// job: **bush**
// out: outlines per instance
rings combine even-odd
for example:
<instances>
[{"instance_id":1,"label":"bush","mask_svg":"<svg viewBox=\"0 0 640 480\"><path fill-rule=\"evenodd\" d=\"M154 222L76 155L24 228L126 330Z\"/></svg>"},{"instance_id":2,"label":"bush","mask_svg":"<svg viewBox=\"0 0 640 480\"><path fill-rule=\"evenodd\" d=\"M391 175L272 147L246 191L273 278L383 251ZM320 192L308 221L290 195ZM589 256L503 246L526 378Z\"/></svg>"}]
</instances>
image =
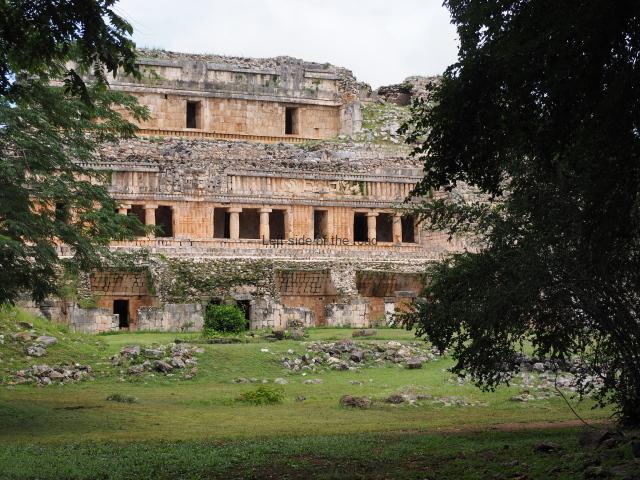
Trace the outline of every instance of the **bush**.
<instances>
[{"instance_id":1,"label":"bush","mask_svg":"<svg viewBox=\"0 0 640 480\"><path fill-rule=\"evenodd\" d=\"M137 398L129 395L117 394L111 394L105 399L108 401L112 401L120 403L137 403Z\"/></svg>"},{"instance_id":2,"label":"bush","mask_svg":"<svg viewBox=\"0 0 640 480\"><path fill-rule=\"evenodd\" d=\"M210 335L216 332L227 333L240 333L246 329L246 320L243 311L237 307L232 305L209 305L206 309L204 323L204 331L205 335Z\"/></svg>"},{"instance_id":3,"label":"bush","mask_svg":"<svg viewBox=\"0 0 640 480\"><path fill-rule=\"evenodd\" d=\"M268 386L260 386L253 390L242 394L238 399L239 401L256 405L267 405L283 403L284 398L284 392L280 389Z\"/></svg>"}]
</instances>

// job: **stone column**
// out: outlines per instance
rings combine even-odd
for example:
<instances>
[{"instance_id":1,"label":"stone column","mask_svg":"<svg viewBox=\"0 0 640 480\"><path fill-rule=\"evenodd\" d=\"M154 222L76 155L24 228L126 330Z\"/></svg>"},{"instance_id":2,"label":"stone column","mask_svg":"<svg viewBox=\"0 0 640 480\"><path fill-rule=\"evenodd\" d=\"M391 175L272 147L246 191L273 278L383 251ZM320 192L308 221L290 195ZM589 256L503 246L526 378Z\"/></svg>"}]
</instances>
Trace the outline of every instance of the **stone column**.
<instances>
[{"instance_id":1,"label":"stone column","mask_svg":"<svg viewBox=\"0 0 640 480\"><path fill-rule=\"evenodd\" d=\"M118 214L124 215L126 216L128 212L129 209L131 209L131 205L129 204L120 204L118 208Z\"/></svg>"},{"instance_id":2,"label":"stone column","mask_svg":"<svg viewBox=\"0 0 640 480\"><path fill-rule=\"evenodd\" d=\"M376 218L379 214L376 212L369 212L365 215L367 216L368 236L368 240L371 241L376 238Z\"/></svg>"},{"instance_id":3,"label":"stone column","mask_svg":"<svg viewBox=\"0 0 640 480\"><path fill-rule=\"evenodd\" d=\"M270 238L269 215L272 211L272 208L264 207L259 210L260 216L260 229L259 233L262 241L268 241Z\"/></svg>"},{"instance_id":4,"label":"stone column","mask_svg":"<svg viewBox=\"0 0 640 480\"><path fill-rule=\"evenodd\" d=\"M397 213L395 213L393 219L393 242L396 243L401 243L402 241L402 229L401 214Z\"/></svg>"},{"instance_id":5,"label":"stone column","mask_svg":"<svg viewBox=\"0 0 640 480\"><path fill-rule=\"evenodd\" d=\"M153 204L145 204L143 208L144 208L145 212L145 225L150 226L154 226L154 228L156 224L155 215L157 205ZM152 231L147 235L151 238L155 238L155 233L156 232Z\"/></svg>"},{"instance_id":6,"label":"stone column","mask_svg":"<svg viewBox=\"0 0 640 480\"><path fill-rule=\"evenodd\" d=\"M228 208L227 211L230 213L229 224L230 239L236 240L239 239L239 232L240 228L239 221L239 215L241 211L242 213L242 208L236 207L232 208Z\"/></svg>"}]
</instances>

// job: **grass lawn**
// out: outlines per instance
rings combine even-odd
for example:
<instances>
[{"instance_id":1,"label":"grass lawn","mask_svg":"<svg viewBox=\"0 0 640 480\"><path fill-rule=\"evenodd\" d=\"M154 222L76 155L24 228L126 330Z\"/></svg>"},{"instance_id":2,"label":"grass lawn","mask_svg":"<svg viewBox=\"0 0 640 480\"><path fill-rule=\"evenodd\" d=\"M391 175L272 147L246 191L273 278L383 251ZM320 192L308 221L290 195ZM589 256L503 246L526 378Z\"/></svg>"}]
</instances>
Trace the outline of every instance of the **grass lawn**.
<instances>
[{"instance_id":1,"label":"grass lawn","mask_svg":"<svg viewBox=\"0 0 640 480\"><path fill-rule=\"evenodd\" d=\"M0 330L4 335L4 345L0 345L0 410L0 478L249 478L308 478L313 475L328 478L485 478L501 472L530 475L522 478L571 478L571 463L581 461L580 457L559 461L559 453L532 455L533 445L543 440L559 443L576 455L577 433L562 422L575 422L575 417L559 397L523 403L509 400L520 388L507 387L485 394L469 383L460 385L446 370L452 362L445 358L425 364L421 370L409 370L399 365L374 366L355 371L334 371L304 375L288 371L280 363L289 348L301 355L306 350L301 342L289 341L230 344L202 344L197 375L191 380L160 375L130 378L108 361L125 344L167 344L178 338L196 342L198 334L162 333L124 333L94 336L77 335L44 321L30 319L37 333L51 333L60 340L44 358L28 360L10 336L24 313L0 312ZM68 359L93 366L95 380L60 386L7 385L10 373L31 364L64 362ZM265 379L272 385L275 378L286 378L283 404L256 406L237 402L238 397L257 385L233 383L239 377ZM473 406L441 406L434 402L394 405L380 401L391 394L411 390L437 398L456 396ZM353 410L338 406L341 395L367 396L376 400L369 410ZM607 420L610 411L592 409L591 402L571 402L582 417L595 422ZM311 329L310 340L351 338L351 329ZM410 332L382 328L374 341L415 341ZM137 403L119 403L105 400L112 394L134 396ZM304 380L321 378L320 384L305 384Z\"/></svg>"}]
</instances>

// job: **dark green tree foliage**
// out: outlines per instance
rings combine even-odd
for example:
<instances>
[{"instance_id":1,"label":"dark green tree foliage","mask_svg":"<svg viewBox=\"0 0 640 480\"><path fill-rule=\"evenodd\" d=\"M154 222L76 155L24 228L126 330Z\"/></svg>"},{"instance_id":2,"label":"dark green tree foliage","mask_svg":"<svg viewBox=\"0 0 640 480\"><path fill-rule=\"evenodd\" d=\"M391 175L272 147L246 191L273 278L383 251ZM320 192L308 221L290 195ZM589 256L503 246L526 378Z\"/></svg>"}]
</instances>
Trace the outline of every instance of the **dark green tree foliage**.
<instances>
[{"instance_id":1,"label":"dark green tree foliage","mask_svg":"<svg viewBox=\"0 0 640 480\"><path fill-rule=\"evenodd\" d=\"M459 61L447 69L440 83L433 87L430 102L416 102L406 128L410 141L418 144L414 153L424 160L426 174L414 193L427 196L435 190L451 190L463 182L485 194L487 201L426 201L419 210L427 228L448 231L450 235L474 234L478 248L450 257L430 269L425 299L405 320L440 348L450 348L457 361L454 371L473 374L481 386L491 388L508 379L521 344L529 339L538 354L560 359L578 355L588 360L586 375L605 381L598 397L602 403L613 403L623 423L640 424L640 2L621 0L613 3L601 0L559 2L554 0L505 1L446 0L460 37Z\"/></svg>"},{"instance_id":2,"label":"dark green tree foliage","mask_svg":"<svg viewBox=\"0 0 640 480\"><path fill-rule=\"evenodd\" d=\"M213 335L216 333L242 333L246 328L246 321L245 316L241 309L234 305L217 305L211 304L206 307L204 322L204 332L208 335Z\"/></svg>"},{"instance_id":3,"label":"dark green tree foliage","mask_svg":"<svg viewBox=\"0 0 640 480\"><path fill-rule=\"evenodd\" d=\"M37 300L56 291L56 274L61 263L55 246L63 242L73 257L68 263L73 267L87 269L97 264L109 240L130 235L135 220L116 214L117 204L108 194L104 185L109 175L86 168L86 162L95 158L97 147L102 143L134 135L135 126L122 118L117 111L127 110L134 118L144 118L147 112L131 97L107 90L106 74L120 68L135 75L134 44L128 38L132 28L111 10L114 0L76 1L6 1L0 5L0 196L0 303L14 301L22 291L31 292ZM80 69L92 69L97 80L86 86L76 72L64 65L73 60ZM54 80L65 80L55 87Z\"/></svg>"}]
</instances>

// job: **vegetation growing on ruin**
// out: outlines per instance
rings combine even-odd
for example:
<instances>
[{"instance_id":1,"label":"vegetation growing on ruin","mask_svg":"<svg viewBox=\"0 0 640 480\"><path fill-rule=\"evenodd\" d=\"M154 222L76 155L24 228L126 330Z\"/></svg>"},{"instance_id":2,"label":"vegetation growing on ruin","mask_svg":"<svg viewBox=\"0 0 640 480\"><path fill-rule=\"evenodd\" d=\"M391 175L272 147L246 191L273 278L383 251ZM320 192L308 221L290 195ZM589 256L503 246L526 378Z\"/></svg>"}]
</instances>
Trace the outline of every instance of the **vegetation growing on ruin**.
<instances>
[{"instance_id":1,"label":"vegetation growing on ruin","mask_svg":"<svg viewBox=\"0 0 640 480\"><path fill-rule=\"evenodd\" d=\"M130 217L116 214L118 204L105 189L106 175L83 166L95 158L96 149L103 142L133 137L137 126L123 118L117 110L126 111L135 121L147 118L149 112L132 97L106 88L108 75L119 70L138 77L131 26L113 11L113 0L97 0L90 2L16 2L3 4L0 25L3 35L0 47L0 123L3 127L0 136L0 220L0 304L15 301L24 290L40 301L57 290L57 275L62 262L55 247L61 242L68 247L74 263L86 270L93 266L112 239L130 237L132 228L140 222ZM79 75L90 72L95 80L86 85ZM52 80L64 81L64 86L51 85Z\"/></svg>"},{"instance_id":2,"label":"vegetation growing on ruin","mask_svg":"<svg viewBox=\"0 0 640 480\"><path fill-rule=\"evenodd\" d=\"M203 335L210 336L220 333L230 333L235 334L243 332L246 328L246 320L243 311L234 305L213 305L211 304L206 307L204 318L204 326Z\"/></svg>"}]
</instances>

